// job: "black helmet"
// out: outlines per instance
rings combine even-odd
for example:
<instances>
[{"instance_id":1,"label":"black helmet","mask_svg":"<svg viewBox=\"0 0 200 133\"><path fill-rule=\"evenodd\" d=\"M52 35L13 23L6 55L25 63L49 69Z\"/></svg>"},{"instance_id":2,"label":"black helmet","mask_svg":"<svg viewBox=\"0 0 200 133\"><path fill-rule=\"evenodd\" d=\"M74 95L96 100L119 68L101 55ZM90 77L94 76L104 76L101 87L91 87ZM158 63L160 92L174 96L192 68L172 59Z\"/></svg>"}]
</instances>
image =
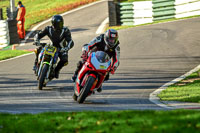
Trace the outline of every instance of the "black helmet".
<instances>
[{"instance_id":1,"label":"black helmet","mask_svg":"<svg viewBox=\"0 0 200 133\"><path fill-rule=\"evenodd\" d=\"M51 23L52 21L52 26L55 28L53 29L60 30L63 28L64 21L62 17L63 16L58 15L54 15L52 18L52 19Z\"/></svg>"},{"instance_id":2,"label":"black helmet","mask_svg":"<svg viewBox=\"0 0 200 133\"><path fill-rule=\"evenodd\" d=\"M104 40L108 47L113 48L115 45L116 47L116 45L118 41L118 34L116 30L112 29L108 29L105 33L104 36Z\"/></svg>"}]
</instances>

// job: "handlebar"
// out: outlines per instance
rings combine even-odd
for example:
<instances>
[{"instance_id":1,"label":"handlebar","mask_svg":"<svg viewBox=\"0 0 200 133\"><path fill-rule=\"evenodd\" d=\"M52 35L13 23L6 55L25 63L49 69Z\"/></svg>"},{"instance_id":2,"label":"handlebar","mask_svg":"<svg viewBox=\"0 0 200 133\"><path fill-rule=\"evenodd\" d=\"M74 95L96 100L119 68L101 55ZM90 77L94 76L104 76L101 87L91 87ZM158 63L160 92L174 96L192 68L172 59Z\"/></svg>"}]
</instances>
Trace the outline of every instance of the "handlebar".
<instances>
[{"instance_id":1,"label":"handlebar","mask_svg":"<svg viewBox=\"0 0 200 133\"><path fill-rule=\"evenodd\" d=\"M46 43L41 43L39 44L43 47L48 44Z\"/></svg>"},{"instance_id":2,"label":"handlebar","mask_svg":"<svg viewBox=\"0 0 200 133\"><path fill-rule=\"evenodd\" d=\"M44 47L44 46L48 44L46 43L39 43L39 45L36 44L38 43L34 42L33 45L40 46Z\"/></svg>"}]
</instances>

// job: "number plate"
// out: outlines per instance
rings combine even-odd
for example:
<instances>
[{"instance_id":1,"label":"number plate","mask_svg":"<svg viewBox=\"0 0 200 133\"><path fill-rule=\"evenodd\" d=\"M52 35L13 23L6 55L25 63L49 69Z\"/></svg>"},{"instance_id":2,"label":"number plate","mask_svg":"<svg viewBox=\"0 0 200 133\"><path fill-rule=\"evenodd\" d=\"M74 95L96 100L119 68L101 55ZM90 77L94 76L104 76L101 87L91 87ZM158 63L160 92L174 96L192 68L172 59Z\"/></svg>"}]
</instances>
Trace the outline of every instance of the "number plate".
<instances>
[{"instance_id":1,"label":"number plate","mask_svg":"<svg viewBox=\"0 0 200 133\"><path fill-rule=\"evenodd\" d=\"M101 65L100 64L100 69L105 69L106 67L107 66Z\"/></svg>"}]
</instances>

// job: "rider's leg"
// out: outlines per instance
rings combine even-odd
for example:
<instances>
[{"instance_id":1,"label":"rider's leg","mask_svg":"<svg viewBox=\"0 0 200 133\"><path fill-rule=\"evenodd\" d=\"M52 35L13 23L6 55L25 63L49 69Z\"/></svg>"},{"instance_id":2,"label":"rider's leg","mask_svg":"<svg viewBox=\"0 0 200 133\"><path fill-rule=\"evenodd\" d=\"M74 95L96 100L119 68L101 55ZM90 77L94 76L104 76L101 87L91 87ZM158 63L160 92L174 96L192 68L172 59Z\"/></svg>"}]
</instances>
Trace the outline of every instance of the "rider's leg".
<instances>
[{"instance_id":1,"label":"rider's leg","mask_svg":"<svg viewBox=\"0 0 200 133\"><path fill-rule=\"evenodd\" d=\"M38 57L42 49L42 47L39 47L35 49L35 54L36 56L33 68L33 70L36 70L38 62Z\"/></svg>"},{"instance_id":2,"label":"rider's leg","mask_svg":"<svg viewBox=\"0 0 200 133\"><path fill-rule=\"evenodd\" d=\"M68 63L68 54L64 54L60 53L59 56L60 60L57 65L55 69L55 78L59 78L59 73L62 68L63 67L67 65Z\"/></svg>"},{"instance_id":3,"label":"rider's leg","mask_svg":"<svg viewBox=\"0 0 200 133\"><path fill-rule=\"evenodd\" d=\"M84 63L83 61L79 61L77 64L77 67L75 71L73 77L72 75L72 80L74 83L77 77L78 73L82 67Z\"/></svg>"},{"instance_id":4,"label":"rider's leg","mask_svg":"<svg viewBox=\"0 0 200 133\"><path fill-rule=\"evenodd\" d=\"M98 93L102 92L102 84L97 90L97 92L100 92ZM104 81L110 80L109 79L109 73L108 73L105 78Z\"/></svg>"}]
</instances>

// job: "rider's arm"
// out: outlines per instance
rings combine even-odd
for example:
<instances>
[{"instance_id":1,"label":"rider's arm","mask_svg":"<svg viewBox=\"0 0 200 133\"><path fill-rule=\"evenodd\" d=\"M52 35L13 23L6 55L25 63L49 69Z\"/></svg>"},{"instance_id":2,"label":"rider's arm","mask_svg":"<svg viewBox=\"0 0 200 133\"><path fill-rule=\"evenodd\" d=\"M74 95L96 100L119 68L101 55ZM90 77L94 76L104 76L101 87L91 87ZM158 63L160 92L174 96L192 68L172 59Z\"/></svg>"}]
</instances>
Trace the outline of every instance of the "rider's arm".
<instances>
[{"instance_id":1,"label":"rider's arm","mask_svg":"<svg viewBox=\"0 0 200 133\"><path fill-rule=\"evenodd\" d=\"M40 43L40 39L44 37L46 35L48 35L49 31L49 27L47 26L48 27L44 27L46 28L37 33L34 37L34 42L39 43Z\"/></svg>"},{"instance_id":2,"label":"rider's arm","mask_svg":"<svg viewBox=\"0 0 200 133\"><path fill-rule=\"evenodd\" d=\"M94 38L90 43L83 45L82 50L82 52L85 51L88 53L89 53L89 51L99 44L102 40L100 39L102 39L101 36L97 36L99 37Z\"/></svg>"},{"instance_id":3,"label":"rider's arm","mask_svg":"<svg viewBox=\"0 0 200 133\"><path fill-rule=\"evenodd\" d=\"M119 65L120 52L120 48L118 45L115 49L114 55L112 59L112 69L111 67L112 70L111 72L113 75ZM112 71L113 71L113 72L112 73Z\"/></svg>"},{"instance_id":4,"label":"rider's arm","mask_svg":"<svg viewBox=\"0 0 200 133\"><path fill-rule=\"evenodd\" d=\"M72 39L70 30L67 28L66 27L65 34L65 40L67 41L68 45L67 44L68 49L71 49L74 45L74 43Z\"/></svg>"}]
</instances>

